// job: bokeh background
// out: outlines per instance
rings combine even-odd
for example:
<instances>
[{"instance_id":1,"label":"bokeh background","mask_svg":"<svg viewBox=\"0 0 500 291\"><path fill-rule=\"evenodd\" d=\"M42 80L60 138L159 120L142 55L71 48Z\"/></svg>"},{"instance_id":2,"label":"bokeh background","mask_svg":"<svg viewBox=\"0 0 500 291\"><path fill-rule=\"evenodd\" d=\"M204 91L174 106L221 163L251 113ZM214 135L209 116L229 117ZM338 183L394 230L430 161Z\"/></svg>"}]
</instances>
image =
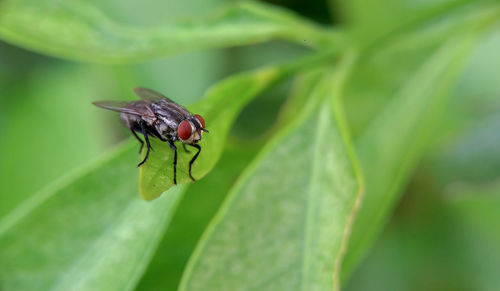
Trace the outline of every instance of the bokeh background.
<instances>
[{"instance_id":1,"label":"bokeh background","mask_svg":"<svg viewBox=\"0 0 500 291\"><path fill-rule=\"evenodd\" d=\"M484 36L469 58L451 99L439 136L420 162L390 220L366 258L345 285L345 290L498 290L500 286L500 136L500 29ZM139 86L154 88L182 104L190 104L199 99L210 85L233 73L287 60L307 53L306 49L297 45L280 42L192 53L130 65L107 65L73 62L42 55L0 41L0 219L43 188L99 156L129 136L116 115L95 108L89 103L102 99L132 99L132 87ZM176 237L187 227L192 230L184 235L196 241L205 226L192 223L197 214L209 220L224 197L216 187L227 188L256 153L265 140L268 129L273 123L291 85L289 80L250 104L239 117L231 133L225 154L212 175L212 182L220 172L234 171L234 178L224 186L206 181L194 186L211 197L209 205L201 214L191 207L194 201L208 201L203 195L191 195L184 199L162 243L168 250L169 236ZM347 89L348 94L357 97L346 101L353 134L384 101L371 97L370 92L389 82L396 86L404 82L407 73L418 67L419 61L429 54L429 48L414 47L395 55L375 57L355 74L364 85L350 85ZM155 1L107 0L92 2L117 22L138 25L151 25L170 19L181 19L207 13L226 1ZM286 7L317 22L327 25L343 25L353 20L342 9L343 1L295 1L274 0L268 2ZM173 285L194 245L185 245L179 251L178 260L162 260L163 253L159 251L152 264L162 266L163 274L158 273L159 268L152 267L139 284L138 290L149 289L163 281ZM370 4L366 18L378 17L381 28L395 19L387 20L387 9L403 9L402 17L436 4L435 1L418 1L414 0L382 5Z\"/></svg>"}]
</instances>

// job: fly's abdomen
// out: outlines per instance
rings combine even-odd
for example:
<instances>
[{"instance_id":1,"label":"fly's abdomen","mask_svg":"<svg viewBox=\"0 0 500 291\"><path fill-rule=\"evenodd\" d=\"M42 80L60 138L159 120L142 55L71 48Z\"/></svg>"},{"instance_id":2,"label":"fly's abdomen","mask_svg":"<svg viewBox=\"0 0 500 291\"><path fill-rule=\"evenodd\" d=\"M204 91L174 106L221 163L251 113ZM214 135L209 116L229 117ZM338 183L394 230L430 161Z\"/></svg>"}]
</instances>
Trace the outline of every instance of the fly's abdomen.
<instances>
[{"instance_id":1,"label":"fly's abdomen","mask_svg":"<svg viewBox=\"0 0 500 291\"><path fill-rule=\"evenodd\" d=\"M121 112L123 113L120 113L120 118L123 123L130 129L133 129L139 127L137 126L141 119L139 116L125 113Z\"/></svg>"}]
</instances>

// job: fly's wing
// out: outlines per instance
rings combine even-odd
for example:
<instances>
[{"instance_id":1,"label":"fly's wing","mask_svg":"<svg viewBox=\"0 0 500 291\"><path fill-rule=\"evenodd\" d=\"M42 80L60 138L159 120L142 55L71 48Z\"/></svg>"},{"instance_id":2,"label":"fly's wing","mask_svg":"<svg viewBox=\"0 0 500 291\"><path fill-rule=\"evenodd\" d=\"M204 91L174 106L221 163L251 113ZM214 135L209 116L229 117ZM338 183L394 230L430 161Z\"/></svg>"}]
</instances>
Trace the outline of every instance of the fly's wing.
<instances>
[{"instance_id":1,"label":"fly's wing","mask_svg":"<svg viewBox=\"0 0 500 291\"><path fill-rule=\"evenodd\" d=\"M173 110L180 114L186 118L190 116L190 114L188 110L162 94L153 90L141 87L134 88L134 93L145 102L153 102L157 104L157 106L161 107L162 109Z\"/></svg>"},{"instance_id":2,"label":"fly's wing","mask_svg":"<svg viewBox=\"0 0 500 291\"><path fill-rule=\"evenodd\" d=\"M117 101L97 101L92 103L101 108L102 108L122 113L125 113L139 116L150 117L155 117L154 112L150 109L148 105L140 101L135 102Z\"/></svg>"},{"instance_id":3,"label":"fly's wing","mask_svg":"<svg viewBox=\"0 0 500 291\"><path fill-rule=\"evenodd\" d=\"M153 90L141 87L135 87L134 90L135 95L142 99L143 100L150 100L154 102L159 102L157 101L165 100L168 102L175 103L174 101L168 98L162 94Z\"/></svg>"}]
</instances>

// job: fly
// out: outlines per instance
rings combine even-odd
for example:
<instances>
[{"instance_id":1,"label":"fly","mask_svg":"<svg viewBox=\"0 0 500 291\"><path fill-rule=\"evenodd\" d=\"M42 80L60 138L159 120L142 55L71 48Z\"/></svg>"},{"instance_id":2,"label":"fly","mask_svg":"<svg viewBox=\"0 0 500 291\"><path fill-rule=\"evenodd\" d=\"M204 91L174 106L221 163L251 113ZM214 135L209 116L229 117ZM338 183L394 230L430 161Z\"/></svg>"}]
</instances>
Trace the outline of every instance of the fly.
<instances>
[{"instance_id":1,"label":"fly","mask_svg":"<svg viewBox=\"0 0 500 291\"><path fill-rule=\"evenodd\" d=\"M174 170L173 183L177 184L176 178L177 158L177 148L174 143L177 141L181 141L185 150L185 144L198 149L197 153L193 156L189 163L189 176L194 183L195 180L191 173L192 164L196 161L201 151L201 147L198 143L201 139L202 135L202 131L207 132L204 119L198 114L193 115L183 107L161 94L150 89L138 87L134 89L134 93L142 100L128 102L124 101L102 101L92 102L96 106L113 111L120 112L120 119L130 130L135 137L141 144L140 153L146 143L146 154L144 158L138 165L138 168L147 161L151 148L149 137L157 138L168 143L169 147L174 151L173 170ZM138 134L144 136L144 141L140 138Z\"/></svg>"}]
</instances>

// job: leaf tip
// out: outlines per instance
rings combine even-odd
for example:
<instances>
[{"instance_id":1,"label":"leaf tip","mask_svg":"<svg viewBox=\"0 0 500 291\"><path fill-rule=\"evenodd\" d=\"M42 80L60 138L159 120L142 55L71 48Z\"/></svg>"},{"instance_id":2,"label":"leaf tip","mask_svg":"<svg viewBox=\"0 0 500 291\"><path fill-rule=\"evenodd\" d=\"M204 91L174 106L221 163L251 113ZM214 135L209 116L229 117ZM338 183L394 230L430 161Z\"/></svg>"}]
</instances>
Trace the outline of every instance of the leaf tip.
<instances>
[{"instance_id":1,"label":"leaf tip","mask_svg":"<svg viewBox=\"0 0 500 291\"><path fill-rule=\"evenodd\" d=\"M139 194L142 199L146 201L151 201L159 197L172 186L170 185L165 188L165 185L149 184L142 183L141 178L139 181Z\"/></svg>"}]
</instances>

